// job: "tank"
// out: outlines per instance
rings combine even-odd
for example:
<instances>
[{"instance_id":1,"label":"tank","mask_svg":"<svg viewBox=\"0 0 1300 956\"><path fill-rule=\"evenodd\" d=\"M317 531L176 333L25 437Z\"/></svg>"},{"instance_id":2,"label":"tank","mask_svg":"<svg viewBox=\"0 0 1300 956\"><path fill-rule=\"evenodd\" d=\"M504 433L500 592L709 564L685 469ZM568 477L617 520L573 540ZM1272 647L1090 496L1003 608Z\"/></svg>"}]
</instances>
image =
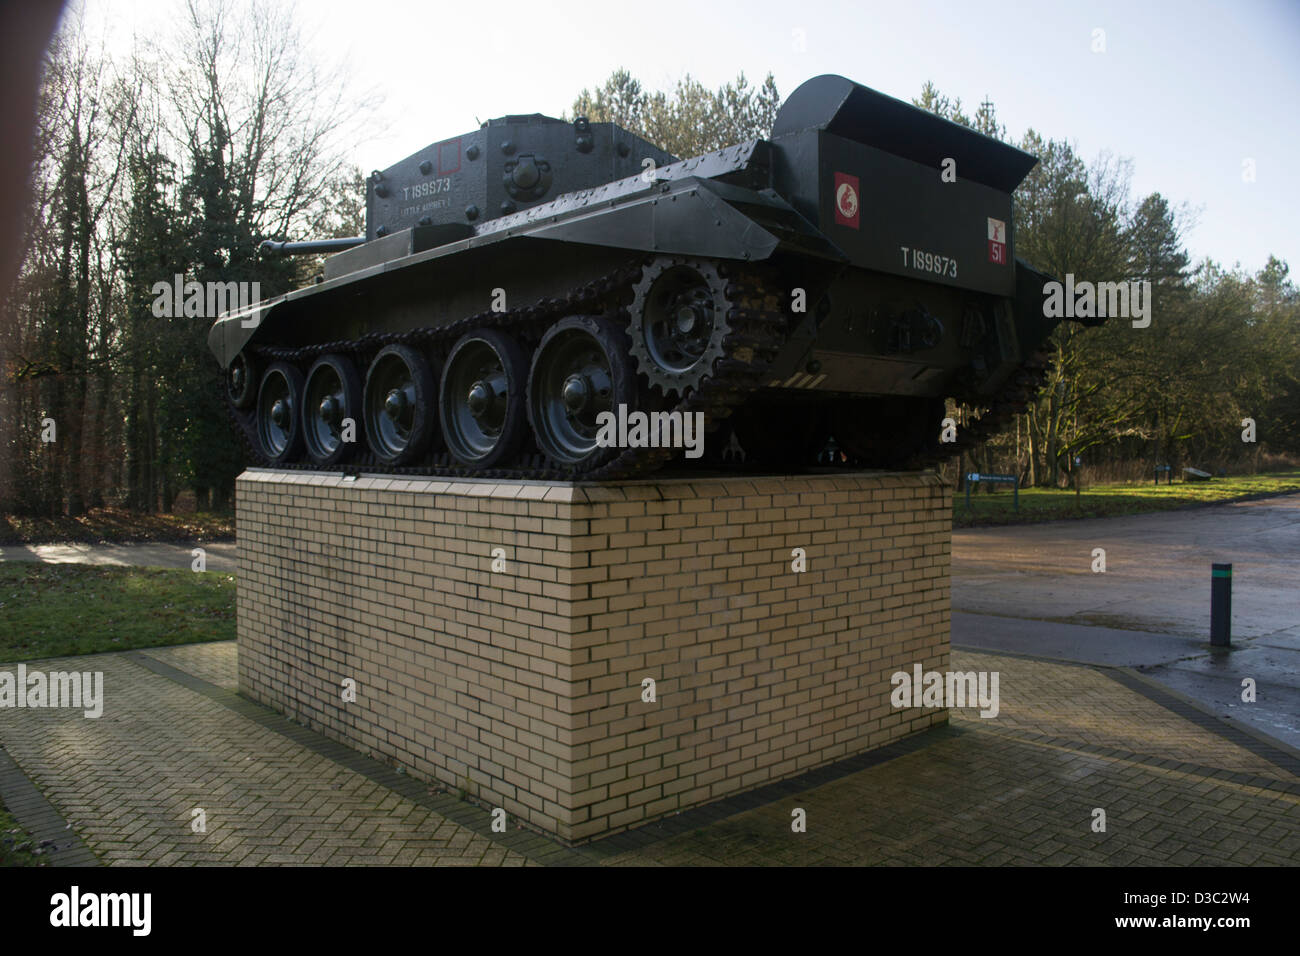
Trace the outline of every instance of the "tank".
<instances>
[{"instance_id":1,"label":"tank","mask_svg":"<svg viewBox=\"0 0 1300 956\"><path fill-rule=\"evenodd\" d=\"M524 114L491 120L474 132L439 142L368 178L365 236L314 243L265 243L265 253L330 253L315 284L222 316L210 330L209 346L224 369L230 414L254 465L322 470L599 481L634 477L662 469L926 468L969 448L1024 408L1048 370L1041 348L1056 323L1042 309L1044 275L1016 257L1011 195L1038 160L1022 151L845 79L827 74L804 82L780 108L771 136L682 160L614 124ZM973 425L954 436L943 422L948 397L978 410Z\"/></svg>"}]
</instances>

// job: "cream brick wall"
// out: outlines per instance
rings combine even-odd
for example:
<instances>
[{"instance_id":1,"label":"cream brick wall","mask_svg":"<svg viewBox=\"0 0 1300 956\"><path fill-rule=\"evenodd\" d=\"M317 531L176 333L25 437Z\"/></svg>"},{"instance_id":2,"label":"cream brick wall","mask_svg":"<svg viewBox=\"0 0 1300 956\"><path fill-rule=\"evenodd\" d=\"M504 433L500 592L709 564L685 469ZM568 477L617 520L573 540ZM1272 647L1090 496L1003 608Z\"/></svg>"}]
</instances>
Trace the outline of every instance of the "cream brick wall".
<instances>
[{"instance_id":1,"label":"cream brick wall","mask_svg":"<svg viewBox=\"0 0 1300 956\"><path fill-rule=\"evenodd\" d=\"M567 841L580 842L872 749L948 719L946 710L892 709L889 676L918 662L928 671L948 668L951 490L932 474L675 479L601 486L368 478L248 471L237 483L239 672L241 692L315 729L448 786L460 788ZM493 547L506 550L506 572L491 572ZM793 572L791 550L806 549L807 572ZM642 680L656 680L656 703L642 703ZM345 677L357 681L357 702L341 700Z\"/></svg>"}]
</instances>

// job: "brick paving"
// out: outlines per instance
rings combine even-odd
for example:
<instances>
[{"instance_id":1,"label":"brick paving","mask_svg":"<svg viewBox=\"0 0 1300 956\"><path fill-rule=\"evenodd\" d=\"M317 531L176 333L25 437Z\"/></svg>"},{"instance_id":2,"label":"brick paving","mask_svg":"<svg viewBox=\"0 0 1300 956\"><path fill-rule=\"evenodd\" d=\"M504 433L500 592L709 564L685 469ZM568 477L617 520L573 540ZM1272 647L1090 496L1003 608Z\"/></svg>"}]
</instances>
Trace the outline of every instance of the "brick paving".
<instances>
[{"instance_id":1,"label":"brick paving","mask_svg":"<svg viewBox=\"0 0 1300 956\"><path fill-rule=\"evenodd\" d=\"M28 668L103 671L105 704L103 717L86 720L78 710L0 710L0 739L9 755L106 865L255 865L259 864L402 865L524 865L526 858L285 737L162 675L150 672L128 654L108 654L29 663ZM224 657L233 665L235 646L231 643L197 649L154 651L150 654L199 665ZM192 831L193 810L206 815L206 834Z\"/></svg>"},{"instance_id":2,"label":"brick paving","mask_svg":"<svg viewBox=\"0 0 1300 956\"><path fill-rule=\"evenodd\" d=\"M1300 777L1295 753L1257 740L1143 685L1129 673L954 650L953 669L999 671L1002 710L995 719L981 719L975 709L954 711L951 724L869 755L584 847L570 850L526 830L490 834L487 812L316 735L234 694L236 646L231 642L28 663L30 668L104 671L106 711L97 721L61 710L1 710L0 791L14 812L52 833L66 820L64 861L84 864L92 851L105 864L184 865L322 864L339 865L914 865L923 864L1034 865L1294 865L1300 862ZM807 814L807 833L791 832L791 810ZM190 830L195 807L206 811L207 833ZM1106 811L1107 832L1092 832L1094 808Z\"/></svg>"},{"instance_id":3,"label":"brick paving","mask_svg":"<svg viewBox=\"0 0 1300 956\"><path fill-rule=\"evenodd\" d=\"M141 654L165 663L223 689L235 691L238 683L237 660L234 642L214 642L145 649Z\"/></svg>"}]
</instances>

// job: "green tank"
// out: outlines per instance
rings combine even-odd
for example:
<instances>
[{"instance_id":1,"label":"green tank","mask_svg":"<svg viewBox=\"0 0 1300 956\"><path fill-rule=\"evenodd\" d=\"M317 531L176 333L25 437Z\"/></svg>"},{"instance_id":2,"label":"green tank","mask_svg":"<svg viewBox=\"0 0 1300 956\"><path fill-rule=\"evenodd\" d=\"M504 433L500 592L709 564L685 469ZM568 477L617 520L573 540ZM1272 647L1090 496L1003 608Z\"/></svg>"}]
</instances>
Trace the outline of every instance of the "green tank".
<instances>
[{"instance_id":1,"label":"green tank","mask_svg":"<svg viewBox=\"0 0 1300 956\"><path fill-rule=\"evenodd\" d=\"M600 480L630 478L664 468L924 468L971 447L1024 407L1047 372L1040 349L1058 320L1043 316L1044 275L1016 258L1011 194L1037 161L1032 155L845 79L827 75L804 82L780 108L771 136L682 161L614 124L521 115L492 120L476 131L436 143L368 179L366 236L312 243L266 243L266 253L330 253L317 283L220 318L209 333L210 348L226 372L228 407L253 464L272 467L490 477ZM942 441L947 397L982 413L955 441Z\"/></svg>"}]
</instances>

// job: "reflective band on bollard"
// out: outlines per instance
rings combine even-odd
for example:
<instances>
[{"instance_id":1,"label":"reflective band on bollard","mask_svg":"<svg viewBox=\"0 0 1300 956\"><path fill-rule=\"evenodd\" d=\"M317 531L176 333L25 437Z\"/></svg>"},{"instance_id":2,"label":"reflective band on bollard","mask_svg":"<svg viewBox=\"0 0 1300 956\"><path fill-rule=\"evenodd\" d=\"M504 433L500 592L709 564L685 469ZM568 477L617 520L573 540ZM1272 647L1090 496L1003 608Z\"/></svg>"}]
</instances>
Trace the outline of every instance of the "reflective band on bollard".
<instances>
[{"instance_id":1,"label":"reflective band on bollard","mask_svg":"<svg viewBox=\"0 0 1300 956\"><path fill-rule=\"evenodd\" d=\"M1214 563L1212 567L1211 618L1211 645L1216 646L1230 647L1232 565Z\"/></svg>"}]
</instances>

